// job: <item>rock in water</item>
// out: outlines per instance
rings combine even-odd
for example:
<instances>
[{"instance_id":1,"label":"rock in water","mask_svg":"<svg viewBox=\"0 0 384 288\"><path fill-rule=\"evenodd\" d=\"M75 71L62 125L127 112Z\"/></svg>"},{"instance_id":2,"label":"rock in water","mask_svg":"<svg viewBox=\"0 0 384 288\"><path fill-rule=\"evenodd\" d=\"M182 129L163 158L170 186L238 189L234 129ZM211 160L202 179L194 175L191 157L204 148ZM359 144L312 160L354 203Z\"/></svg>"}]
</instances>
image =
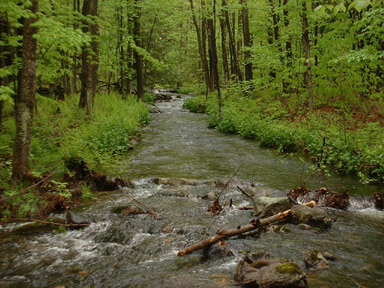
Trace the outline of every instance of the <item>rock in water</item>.
<instances>
[{"instance_id":1,"label":"rock in water","mask_svg":"<svg viewBox=\"0 0 384 288\"><path fill-rule=\"evenodd\" d=\"M235 273L235 281L239 284L246 287L307 287L306 276L297 264L290 262L286 262L278 260L272 261L269 259L259 268L252 267L252 263L248 263L246 257L240 261Z\"/></svg>"},{"instance_id":2,"label":"rock in water","mask_svg":"<svg viewBox=\"0 0 384 288\"><path fill-rule=\"evenodd\" d=\"M291 215L293 219L301 223L321 228L330 228L332 223L332 219L331 219L326 211L320 208L316 207L311 208L311 207L300 205L296 205L291 208Z\"/></svg>"},{"instance_id":3,"label":"rock in water","mask_svg":"<svg viewBox=\"0 0 384 288\"><path fill-rule=\"evenodd\" d=\"M322 253L317 250L311 250L305 257L304 261L307 267L313 270L328 269L330 266L328 261Z\"/></svg>"},{"instance_id":4,"label":"rock in water","mask_svg":"<svg viewBox=\"0 0 384 288\"><path fill-rule=\"evenodd\" d=\"M121 211L121 215L123 216L136 215L141 214L145 214L144 210L139 207L138 207L134 205L130 206L129 206L125 209Z\"/></svg>"},{"instance_id":5,"label":"rock in water","mask_svg":"<svg viewBox=\"0 0 384 288\"><path fill-rule=\"evenodd\" d=\"M256 214L260 213L259 217L262 218L268 217L276 214L282 212L291 208L291 204L288 198L286 197L254 197L256 206L255 213Z\"/></svg>"},{"instance_id":6,"label":"rock in water","mask_svg":"<svg viewBox=\"0 0 384 288\"><path fill-rule=\"evenodd\" d=\"M67 224L90 224L90 223L89 219L83 216L72 211L67 210L66 215Z\"/></svg>"}]
</instances>

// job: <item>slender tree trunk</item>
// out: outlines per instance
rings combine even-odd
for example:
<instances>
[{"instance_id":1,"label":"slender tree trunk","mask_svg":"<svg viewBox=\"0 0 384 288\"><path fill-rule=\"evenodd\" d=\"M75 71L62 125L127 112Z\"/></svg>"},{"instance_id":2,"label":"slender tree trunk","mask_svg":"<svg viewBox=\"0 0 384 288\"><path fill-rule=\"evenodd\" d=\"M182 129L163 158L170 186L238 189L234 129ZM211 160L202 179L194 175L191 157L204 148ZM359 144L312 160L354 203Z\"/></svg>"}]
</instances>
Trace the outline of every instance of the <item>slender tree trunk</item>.
<instances>
[{"instance_id":1,"label":"slender tree trunk","mask_svg":"<svg viewBox=\"0 0 384 288\"><path fill-rule=\"evenodd\" d=\"M72 73L73 75L71 81L71 93L77 93L77 81L78 73L77 69L78 61L78 56L76 52L75 52L73 56ZM73 0L73 11L79 13L80 13L80 0ZM74 25L74 29L78 29L79 27L79 26L76 19Z\"/></svg>"},{"instance_id":2,"label":"slender tree trunk","mask_svg":"<svg viewBox=\"0 0 384 288\"><path fill-rule=\"evenodd\" d=\"M311 53L311 48L309 36L309 28L307 14L307 6L305 1L303 1L302 4L302 40L304 48L305 54L305 64L307 68L304 74L304 77L306 84L308 92L308 104L309 108L313 108L314 104L313 87L312 72L311 59L310 61Z\"/></svg>"},{"instance_id":3,"label":"slender tree trunk","mask_svg":"<svg viewBox=\"0 0 384 288\"><path fill-rule=\"evenodd\" d=\"M4 18L0 17L0 69L1 69L7 66L6 59L11 57L4 54L9 51L9 47L7 47L7 41L8 43L7 36L9 36L8 30L9 32L9 24L6 18ZM3 117L3 109L4 103L1 99L0 102L0 128L2 127ZM7 76L3 76L5 77L0 77L0 86L7 86L9 85L8 78Z\"/></svg>"},{"instance_id":4,"label":"slender tree trunk","mask_svg":"<svg viewBox=\"0 0 384 288\"><path fill-rule=\"evenodd\" d=\"M210 70L209 77L210 75L209 82L209 91L214 91L216 86L215 80L215 69L214 50L213 52L214 47L213 38L211 37L212 30L211 32L212 27L209 25L213 25L213 19L208 19L207 24L208 24L207 28L209 37L208 38L208 45L209 63L209 72Z\"/></svg>"},{"instance_id":5,"label":"slender tree trunk","mask_svg":"<svg viewBox=\"0 0 384 288\"><path fill-rule=\"evenodd\" d=\"M98 29L98 25L95 23L87 23L83 29L85 33L90 32L92 39L91 43L90 48L84 47L82 53L82 57L81 86L81 92L79 106L80 107L86 110L88 116L91 116L93 110L94 100L96 93L97 84L98 76L98 39L97 39L99 30ZM84 0L82 12L83 16L92 17L94 21L98 14L98 0Z\"/></svg>"},{"instance_id":6,"label":"slender tree trunk","mask_svg":"<svg viewBox=\"0 0 384 288\"><path fill-rule=\"evenodd\" d=\"M30 151L32 136L33 119L36 88L37 47L37 42L34 36L38 31L38 28L32 25L37 21L37 15L39 8L38 0L32 0L31 12L34 16L23 21L22 67L19 76L19 90L15 100L16 135L14 143L13 160L13 166L12 175L13 179L20 181L28 176L30 171L29 165Z\"/></svg>"},{"instance_id":7,"label":"slender tree trunk","mask_svg":"<svg viewBox=\"0 0 384 288\"><path fill-rule=\"evenodd\" d=\"M225 82L227 85L230 79L230 75L228 61L227 42L227 34L225 22L225 19L223 15L223 12L221 12L220 18L220 22L222 41L222 51L223 65L225 80Z\"/></svg>"},{"instance_id":8,"label":"slender tree trunk","mask_svg":"<svg viewBox=\"0 0 384 288\"><path fill-rule=\"evenodd\" d=\"M212 62L214 70L213 69L215 83L218 94L219 113L219 117L221 118L222 104L221 91L219 75L218 64L217 48L216 41L216 28L215 30L216 24L216 0L214 0L214 4L213 9L214 16L213 19L209 19L208 22L209 32L209 36L211 45L210 50L212 50Z\"/></svg>"},{"instance_id":9,"label":"slender tree trunk","mask_svg":"<svg viewBox=\"0 0 384 288\"><path fill-rule=\"evenodd\" d=\"M235 72L236 77L237 76L238 80L243 81L243 76L240 67L238 59L236 47L235 30L231 25L229 14L228 10L225 9L228 7L227 2L226 0L222 0L222 6L224 9L224 13L226 25L227 26L230 43L230 52L232 56L233 62L233 69Z\"/></svg>"},{"instance_id":10,"label":"slender tree trunk","mask_svg":"<svg viewBox=\"0 0 384 288\"><path fill-rule=\"evenodd\" d=\"M138 99L143 100L144 98L144 77L143 73L144 69L143 58L137 51L134 52L136 62L136 66L137 88L137 93ZM141 9L137 4L142 0L135 0L136 8L136 15L134 19L134 35L135 43L137 47L142 48L141 29L140 19L141 17Z\"/></svg>"},{"instance_id":11,"label":"slender tree trunk","mask_svg":"<svg viewBox=\"0 0 384 288\"><path fill-rule=\"evenodd\" d=\"M201 23L202 40L203 50L203 54L205 61L205 63L203 69L207 69L205 70L206 72L205 77L207 77L206 80L207 85L206 86L206 99L208 96L208 92L212 91L210 87L210 73L208 60L207 43L207 19L204 14L205 9L206 11L205 0L202 0L201 3L202 16Z\"/></svg>"},{"instance_id":12,"label":"slender tree trunk","mask_svg":"<svg viewBox=\"0 0 384 288\"><path fill-rule=\"evenodd\" d=\"M288 37L285 44L286 56L286 65L290 70L292 67L293 60L292 49L292 45L290 37ZM284 25L286 29L289 27L289 22L287 6L288 0L283 0L283 7ZM292 78L290 73L285 73L289 75L288 76L289 80L286 79L287 76L283 77L283 92L286 93L290 93L291 89L290 90L289 86L292 81Z\"/></svg>"},{"instance_id":13,"label":"slender tree trunk","mask_svg":"<svg viewBox=\"0 0 384 288\"><path fill-rule=\"evenodd\" d=\"M249 12L246 0L241 0L242 8L242 16L243 30L244 46L245 46L247 50L245 52L245 81L249 81L253 80L253 75L251 57L251 53L249 50L252 46L252 42L249 25Z\"/></svg>"},{"instance_id":14,"label":"slender tree trunk","mask_svg":"<svg viewBox=\"0 0 384 288\"><path fill-rule=\"evenodd\" d=\"M133 50L131 46L129 41L128 40L127 47L127 72L126 89L128 93L129 97L131 95L132 91L132 78L134 68L133 65L134 60L133 57ZM133 35L132 26L130 19L131 19L128 7L129 7L130 0L127 0L126 5L127 3L127 16L126 14L127 21L126 26L127 24L127 34L132 36Z\"/></svg>"},{"instance_id":15,"label":"slender tree trunk","mask_svg":"<svg viewBox=\"0 0 384 288\"><path fill-rule=\"evenodd\" d=\"M203 39L200 27L198 21L197 22L196 12L195 12L193 0L190 0L190 4L191 8L193 21L195 28L197 36L200 59L201 64L204 75L204 78L206 89L207 90L209 86L209 77L208 64L205 49L203 42Z\"/></svg>"}]
</instances>

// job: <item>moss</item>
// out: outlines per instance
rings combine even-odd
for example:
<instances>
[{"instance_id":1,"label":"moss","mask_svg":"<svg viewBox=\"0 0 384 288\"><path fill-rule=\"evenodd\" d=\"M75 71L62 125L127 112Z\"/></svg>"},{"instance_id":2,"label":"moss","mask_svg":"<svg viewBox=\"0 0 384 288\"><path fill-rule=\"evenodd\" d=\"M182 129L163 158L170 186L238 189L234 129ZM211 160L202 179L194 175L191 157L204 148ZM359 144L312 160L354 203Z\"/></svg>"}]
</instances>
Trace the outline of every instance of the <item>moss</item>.
<instances>
[{"instance_id":1,"label":"moss","mask_svg":"<svg viewBox=\"0 0 384 288\"><path fill-rule=\"evenodd\" d=\"M284 263L276 267L276 270L280 273L284 274L288 274L293 275L302 273L302 271L297 264L290 262L286 262L288 263Z\"/></svg>"}]
</instances>

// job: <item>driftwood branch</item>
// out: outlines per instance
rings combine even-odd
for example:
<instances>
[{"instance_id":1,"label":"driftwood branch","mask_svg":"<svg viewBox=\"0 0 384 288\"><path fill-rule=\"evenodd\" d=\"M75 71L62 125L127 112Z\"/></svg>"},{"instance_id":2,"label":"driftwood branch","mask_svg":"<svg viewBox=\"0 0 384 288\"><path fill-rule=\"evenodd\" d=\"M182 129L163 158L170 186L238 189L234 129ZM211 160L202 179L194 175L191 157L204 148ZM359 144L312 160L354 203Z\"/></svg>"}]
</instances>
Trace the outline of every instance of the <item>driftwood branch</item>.
<instances>
[{"instance_id":1,"label":"driftwood branch","mask_svg":"<svg viewBox=\"0 0 384 288\"><path fill-rule=\"evenodd\" d=\"M89 224L66 224L54 222L45 221L34 219L12 219L12 221L23 222L34 222L38 223L51 225L58 226L62 226L66 228L74 228L87 227L91 225Z\"/></svg>"},{"instance_id":2,"label":"driftwood branch","mask_svg":"<svg viewBox=\"0 0 384 288\"><path fill-rule=\"evenodd\" d=\"M178 252L178 256L183 256L204 248L233 236L242 234L251 231L279 220L285 218L291 214L291 209L285 211L272 216L267 218L262 219L258 221L253 221L249 224L242 226L240 226L234 229L228 230L220 230L216 232L216 235L209 238L196 243ZM316 201L312 201L302 205L307 206L312 206L316 205Z\"/></svg>"},{"instance_id":3,"label":"driftwood branch","mask_svg":"<svg viewBox=\"0 0 384 288\"><path fill-rule=\"evenodd\" d=\"M144 206L152 216L153 219L158 219L158 216L151 208L141 201L136 199L132 197L131 196L132 200L133 200L138 203Z\"/></svg>"},{"instance_id":4,"label":"driftwood branch","mask_svg":"<svg viewBox=\"0 0 384 288\"><path fill-rule=\"evenodd\" d=\"M36 183L20 191L20 193L23 193L45 182L50 178L56 173L58 172L54 171L51 173L43 179Z\"/></svg>"}]
</instances>

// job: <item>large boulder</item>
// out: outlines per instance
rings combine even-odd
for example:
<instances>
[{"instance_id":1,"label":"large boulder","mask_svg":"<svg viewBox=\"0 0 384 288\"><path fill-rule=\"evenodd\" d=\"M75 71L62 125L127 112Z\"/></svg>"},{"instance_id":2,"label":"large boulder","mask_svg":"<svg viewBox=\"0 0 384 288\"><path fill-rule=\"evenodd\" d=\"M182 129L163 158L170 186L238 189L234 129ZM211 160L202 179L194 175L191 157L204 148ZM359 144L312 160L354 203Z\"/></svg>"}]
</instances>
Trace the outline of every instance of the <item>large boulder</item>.
<instances>
[{"instance_id":1,"label":"large boulder","mask_svg":"<svg viewBox=\"0 0 384 288\"><path fill-rule=\"evenodd\" d=\"M265 218L276 214L282 212L291 208L291 203L287 197L254 197L254 202L255 206L254 210L254 214L259 216L261 218Z\"/></svg>"},{"instance_id":2,"label":"large boulder","mask_svg":"<svg viewBox=\"0 0 384 288\"><path fill-rule=\"evenodd\" d=\"M309 225L321 228L330 228L331 225L333 221L332 220L328 214L324 209L316 207L312 207L300 205L296 205L291 208L291 216L295 221Z\"/></svg>"},{"instance_id":3,"label":"large boulder","mask_svg":"<svg viewBox=\"0 0 384 288\"><path fill-rule=\"evenodd\" d=\"M290 262L285 262L281 260L263 259L256 261L258 263L249 263L249 259L243 258L239 263L235 273L235 281L239 284L245 287L307 287L306 276L305 274L296 263Z\"/></svg>"},{"instance_id":4,"label":"large boulder","mask_svg":"<svg viewBox=\"0 0 384 288\"><path fill-rule=\"evenodd\" d=\"M84 216L73 211L68 210L66 213L66 218L67 224L90 224L90 219Z\"/></svg>"}]
</instances>

